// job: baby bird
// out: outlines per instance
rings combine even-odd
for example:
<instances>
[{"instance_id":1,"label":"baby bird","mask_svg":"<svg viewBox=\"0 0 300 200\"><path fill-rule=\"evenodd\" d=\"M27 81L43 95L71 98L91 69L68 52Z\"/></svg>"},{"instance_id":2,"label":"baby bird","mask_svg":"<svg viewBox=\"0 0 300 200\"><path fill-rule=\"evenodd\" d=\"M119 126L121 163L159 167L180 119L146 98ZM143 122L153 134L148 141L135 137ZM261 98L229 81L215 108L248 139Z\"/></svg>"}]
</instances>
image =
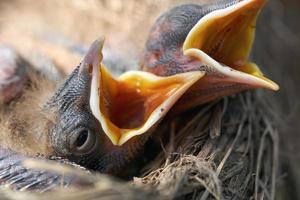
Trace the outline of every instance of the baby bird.
<instances>
[{"instance_id":1,"label":"baby bird","mask_svg":"<svg viewBox=\"0 0 300 200\"><path fill-rule=\"evenodd\" d=\"M162 15L156 22L151 30L144 54L141 58L141 71L127 72L115 79L103 64L102 48L104 40L100 39L93 43L83 61L47 105L50 110L54 110L56 119L54 123L54 128L50 130L50 136L53 147L56 153L89 168L95 169L101 172L116 174L125 172L123 167L130 164L140 153L150 135L156 133L156 127L169 111L177 114L198 105L230 95L248 89L259 88L278 89L278 85L263 76L259 68L248 60L254 37L256 19L266 0L247 0L231 2L227 1L206 5L183 5L170 10Z\"/></svg>"},{"instance_id":2,"label":"baby bird","mask_svg":"<svg viewBox=\"0 0 300 200\"><path fill-rule=\"evenodd\" d=\"M48 129L53 126L53 122L49 116L44 113L43 108L44 105L55 91L56 83L48 79L46 75L33 69L33 67L21 57L10 47L2 45L0 49L0 92L2 100L0 104L0 185L7 184L14 189L23 190L46 191L58 187L73 185L80 185L82 182L72 175L64 175L50 171L28 168L23 165L23 161L38 156L37 160L44 160L49 157L55 155L49 139ZM57 162L64 163L67 161L59 160ZM73 166L70 162L68 164Z\"/></svg>"},{"instance_id":3,"label":"baby bird","mask_svg":"<svg viewBox=\"0 0 300 200\"><path fill-rule=\"evenodd\" d=\"M56 83L48 79L45 75L33 69L33 67L15 52L12 48L5 46L1 46L0 51L0 80L1 86L0 91L2 100L0 107L0 120L1 132L0 147L7 148L29 155L35 155L36 153L45 154L52 154L49 151L49 145L47 133L49 119L46 119L42 113L42 107L43 105L54 91Z\"/></svg>"},{"instance_id":4,"label":"baby bird","mask_svg":"<svg viewBox=\"0 0 300 200\"><path fill-rule=\"evenodd\" d=\"M265 4L267 0L250 0L238 1L227 0L205 5L184 5L174 8L160 16L150 31L144 54L140 59L141 69L162 76L168 76L184 72L193 71L200 71L205 72L205 76L196 83L180 100L177 104L174 109L178 111L182 111L213 100L242 91L255 88L265 88L273 90L278 90L279 88L277 84L263 76L261 71L256 64L249 61L248 59L254 39L255 32L256 20L261 10Z\"/></svg>"},{"instance_id":5,"label":"baby bird","mask_svg":"<svg viewBox=\"0 0 300 200\"><path fill-rule=\"evenodd\" d=\"M151 30L141 62L141 71L129 71L116 78L112 76L103 63L102 49L104 40L100 39L93 43L81 63L71 74L63 84L56 89L56 84L50 82L43 76L36 72L29 73L29 83L26 87L21 98L13 103L10 114L1 116L2 136L1 147L7 148L29 155L40 153L48 156L57 155L79 164L90 169L121 176L125 174L129 164L138 157L150 135L154 133L159 122L170 112L179 113L201 104L248 89L259 88L278 89L278 85L266 78L255 64L247 61L253 42L256 18L266 0L245 0L243 1L224 1L207 5L183 5L170 10L159 18Z\"/></svg>"}]
</instances>

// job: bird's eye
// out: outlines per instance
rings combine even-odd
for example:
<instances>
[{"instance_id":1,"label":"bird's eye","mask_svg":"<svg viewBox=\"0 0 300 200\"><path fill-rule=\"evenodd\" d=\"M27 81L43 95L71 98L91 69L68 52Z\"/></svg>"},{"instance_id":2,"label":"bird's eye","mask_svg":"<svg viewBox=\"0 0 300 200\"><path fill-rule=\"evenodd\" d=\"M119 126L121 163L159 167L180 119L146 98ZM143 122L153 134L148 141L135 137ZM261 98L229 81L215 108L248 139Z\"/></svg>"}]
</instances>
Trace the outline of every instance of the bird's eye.
<instances>
[{"instance_id":1,"label":"bird's eye","mask_svg":"<svg viewBox=\"0 0 300 200\"><path fill-rule=\"evenodd\" d=\"M70 139L70 148L73 153L78 154L85 154L91 152L95 147L97 142L97 138L95 134L91 131L87 129L81 129L72 134L72 135Z\"/></svg>"}]
</instances>

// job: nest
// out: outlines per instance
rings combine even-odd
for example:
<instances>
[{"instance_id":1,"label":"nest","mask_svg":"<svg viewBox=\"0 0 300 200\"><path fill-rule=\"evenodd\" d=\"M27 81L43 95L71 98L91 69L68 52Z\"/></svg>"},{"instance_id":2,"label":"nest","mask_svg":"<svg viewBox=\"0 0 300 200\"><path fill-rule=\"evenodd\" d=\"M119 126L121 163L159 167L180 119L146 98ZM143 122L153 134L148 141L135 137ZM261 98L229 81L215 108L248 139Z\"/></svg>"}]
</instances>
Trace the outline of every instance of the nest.
<instances>
[{"instance_id":1,"label":"nest","mask_svg":"<svg viewBox=\"0 0 300 200\"><path fill-rule=\"evenodd\" d=\"M177 117L170 118L163 121L155 134L166 135L161 141L157 140L161 145L161 149L154 159L143 168L140 176L126 182L108 176L95 173L88 173L83 170L55 164L29 163L28 167L37 167L46 170L53 170L61 173L74 175L82 182L81 186L64 188L44 193L24 192L19 192L8 189L1 189L1 199L53 199L53 194L58 199L141 199L202 199L274 199L275 191L275 185L278 162L278 136L272 111L271 104L267 102L265 94L259 92L247 92L202 106Z\"/></svg>"}]
</instances>

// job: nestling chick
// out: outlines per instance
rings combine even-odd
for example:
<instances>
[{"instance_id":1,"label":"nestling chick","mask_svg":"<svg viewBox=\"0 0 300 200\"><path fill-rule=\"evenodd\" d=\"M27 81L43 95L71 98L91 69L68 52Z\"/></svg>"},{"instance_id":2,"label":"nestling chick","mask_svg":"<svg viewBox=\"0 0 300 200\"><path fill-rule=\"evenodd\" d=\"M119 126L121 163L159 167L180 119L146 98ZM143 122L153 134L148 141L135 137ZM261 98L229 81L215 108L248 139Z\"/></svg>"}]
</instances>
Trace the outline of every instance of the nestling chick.
<instances>
[{"instance_id":1,"label":"nestling chick","mask_svg":"<svg viewBox=\"0 0 300 200\"><path fill-rule=\"evenodd\" d=\"M200 5L192 4L179 6L174 8L160 16L151 29L144 53L141 59L141 69L162 76L168 76L184 72L193 71L204 71L206 75L195 84L181 99L174 108L179 112L208 102L220 98L237 93L245 90L257 88L265 88L273 90L278 90L279 86L275 83L264 76L256 64L248 60L254 40L256 20L261 10L265 4L267 0L250 0L238 1L226 0L204 5Z\"/></svg>"},{"instance_id":2,"label":"nestling chick","mask_svg":"<svg viewBox=\"0 0 300 200\"><path fill-rule=\"evenodd\" d=\"M55 91L56 86L58 83L54 81L52 74L45 74L49 71L42 72L37 70L28 62L24 59L11 47L7 45L0 45L0 99L2 99L0 105L0 131L1 137L0 142L0 146L23 154L24 155L34 155L38 154L49 155L53 155L49 141L48 130L51 123L51 118L49 114L44 113L43 108L44 105Z\"/></svg>"}]
</instances>

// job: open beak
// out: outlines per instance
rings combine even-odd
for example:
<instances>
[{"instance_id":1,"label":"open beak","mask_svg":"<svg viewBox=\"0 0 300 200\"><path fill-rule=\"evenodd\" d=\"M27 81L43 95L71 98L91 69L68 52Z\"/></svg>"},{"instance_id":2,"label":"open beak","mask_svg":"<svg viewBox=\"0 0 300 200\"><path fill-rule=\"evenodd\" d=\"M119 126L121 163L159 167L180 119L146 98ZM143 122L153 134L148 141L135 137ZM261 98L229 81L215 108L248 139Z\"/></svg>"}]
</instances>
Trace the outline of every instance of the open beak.
<instances>
[{"instance_id":1,"label":"open beak","mask_svg":"<svg viewBox=\"0 0 300 200\"><path fill-rule=\"evenodd\" d=\"M103 130L114 145L121 145L133 137L139 135L149 132L151 128L155 126L164 116L183 94L196 82L203 77L204 72L189 72L167 77L160 77L147 72L135 71L130 71L123 74L115 79L102 63L102 54L103 38L94 42L91 47L81 65L80 70L87 67L92 76L90 96L90 107L94 117L98 120L101 125Z\"/></svg>"},{"instance_id":2,"label":"open beak","mask_svg":"<svg viewBox=\"0 0 300 200\"><path fill-rule=\"evenodd\" d=\"M266 0L244 0L226 8L213 11L201 18L188 34L183 45L183 51L184 55L199 61L206 67L206 76L198 82L191 91L199 94L191 100L190 95L186 95L181 102L177 104L180 110L204 103L221 96L229 95L246 89L259 88L265 88L273 90L278 90L279 86L275 83L264 76L256 64L249 62L248 58L253 44L255 32L256 20Z\"/></svg>"}]
</instances>

